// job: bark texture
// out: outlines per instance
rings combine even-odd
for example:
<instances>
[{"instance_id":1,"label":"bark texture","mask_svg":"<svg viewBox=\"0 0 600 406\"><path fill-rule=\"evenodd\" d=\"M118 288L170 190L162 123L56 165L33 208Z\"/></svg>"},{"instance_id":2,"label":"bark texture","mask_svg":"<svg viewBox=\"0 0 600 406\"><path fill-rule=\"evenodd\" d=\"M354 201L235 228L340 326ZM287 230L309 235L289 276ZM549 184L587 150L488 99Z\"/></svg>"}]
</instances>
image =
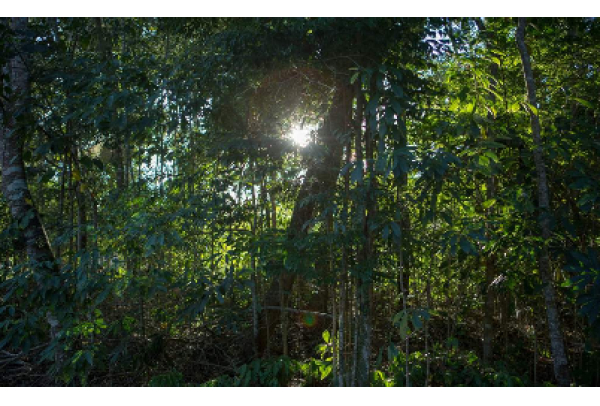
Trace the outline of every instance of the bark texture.
<instances>
[{"instance_id":1,"label":"bark texture","mask_svg":"<svg viewBox=\"0 0 600 406\"><path fill-rule=\"evenodd\" d=\"M551 347L553 357L555 378L560 386L570 386L570 376L567 357L563 340L559 314L557 306L555 290L552 282L550 258L548 246L551 237L550 218L550 202L546 168L543 156L543 143L541 137L541 127L537 112L530 109L530 119L535 148L533 152L537 176L538 190L539 222L541 230L543 243L538 258L540 275L542 280ZM536 87L529 54L525 40L526 18L519 18L516 39L523 66L529 104L537 108Z\"/></svg>"},{"instance_id":2,"label":"bark texture","mask_svg":"<svg viewBox=\"0 0 600 406\"><path fill-rule=\"evenodd\" d=\"M58 268L38 211L33 201L27 181L23 153L28 117L29 77L24 53L18 52L9 62L7 68L11 93L4 98L9 101L5 109L4 125L0 135L0 157L2 168L2 192L8 204L12 218L17 222L22 230L22 236L31 265L48 274L58 274ZM27 27L27 18L12 18L10 22L10 28L15 32L17 43L21 46L25 40L25 31ZM61 326L58 321L49 311L47 318L50 328L51 338L55 339ZM60 362L62 358L61 350L57 350L56 361Z\"/></svg>"},{"instance_id":3,"label":"bark texture","mask_svg":"<svg viewBox=\"0 0 600 406\"><path fill-rule=\"evenodd\" d=\"M2 191L7 201L12 217L23 226L23 235L28 256L32 261L40 263L54 260L47 237L28 186L23 158L24 138L25 127L27 118L27 101L29 89L29 78L24 55L19 54L10 60L8 69L10 85L12 92L8 99L10 103L7 113L0 146L2 165ZM27 27L27 18L12 18L10 25L12 29L16 31L19 37Z\"/></svg>"}]
</instances>

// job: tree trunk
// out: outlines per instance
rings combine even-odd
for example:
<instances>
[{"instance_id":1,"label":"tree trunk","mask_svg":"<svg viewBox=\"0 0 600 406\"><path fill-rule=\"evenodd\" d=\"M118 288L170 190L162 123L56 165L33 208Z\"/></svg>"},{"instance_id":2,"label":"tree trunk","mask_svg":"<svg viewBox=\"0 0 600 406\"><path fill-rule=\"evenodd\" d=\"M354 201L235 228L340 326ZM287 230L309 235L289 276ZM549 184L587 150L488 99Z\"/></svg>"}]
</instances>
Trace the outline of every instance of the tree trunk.
<instances>
[{"instance_id":1,"label":"tree trunk","mask_svg":"<svg viewBox=\"0 0 600 406\"><path fill-rule=\"evenodd\" d=\"M255 355L259 354L258 344L259 334L258 302L258 278L256 266L256 254L252 252L251 257L252 279L252 301L253 323L253 336ZM256 202L255 179L253 175L252 184L252 198L253 218L251 227L253 239L255 238L257 233L257 224L258 218Z\"/></svg>"},{"instance_id":2,"label":"tree trunk","mask_svg":"<svg viewBox=\"0 0 600 406\"><path fill-rule=\"evenodd\" d=\"M536 111L530 108L530 115L531 127L535 146L533 152L535 165L537 174L538 192L539 220L542 236L542 246L539 255L539 270L543 285L543 291L545 302L552 353L554 361L554 368L555 378L560 386L570 386L570 376L567 357L565 349L555 295L555 291L551 276L551 268L548 244L551 238L549 190L543 153L543 146L539 118ZM521 57L526 85L529 104L537 109L536 88L530 58L525 41L526 18L519 18L516 40Z\"/></svg>"},{"instance_id":3,"label":"tree trunk","mask_svg":"<svg viewBox=\"0 0 600 406\"><path fill-rule=\"evenodd\" d=\"M77 145L73 145L71 154L73 161L73 167L78 175L73 186L75 190L75 195L77 202L77 251L81 251L87 249L87 233L86 228L87 218L86 214L87 210L86 197L83 191L83 185L82 180L84 173L83 167L79 166L79 153Z\"/></svg>"},{"instance_id":4,"label":"tree trunk","mask_svg":"<svg viewBox=\"0 0 600 406\"><path fill-rule=\"evenodd\" d=\"M348 255L348 248L347 243L344 239L342 249L340 287L340 306L339 329L339 386L343 388L348 381L346 368L347 364L346 349L346 332L349 328L346 326L347 298ZM342 220L344 227L348 227L349 190L350 178L350 174L348 170L344 176L344 194L342 214ZM349 166L351 162L352 150L351 146L352 144L350 137L345 147L345 164Z\"/></svg>"},{"instance_id":5,"label":"tree trunk","mask_svg":"<svg viewBox=\"0 0 600 406\"><path fill-rule=\"evenodd\" d=\"M494 313L495 291L492 285L496 275L496 254L489 252L485 259L485 292L484 315L483 340L483 363L487 365L490 363L493 353L493 342L495 334L494 327ZM490 175L487 180L486 188L487 190L486 199L489 200L495 198L496 184L496 175ZM494 81L489 85L495 92L497 82L499 65L493 61L490 66L490 73ZM494 120L494 114L488 112L488 119L491 124L487 127L486 136L488 140L494 141L493 131L492 127ZM487 215L488 223L486 227L486 237L491 238L491 226L488 222L494 213L493 208L490 207L487 211ZM480 19L476 19L477 26L482 33L485 34L485 38L489 38L491 34L486 29L484 22ZM496 99L494 92L490 91L487 97L493 104ZM486 47L490 49L490 42L486 40Z\"/></svg>"},{"instance_id":6,"label":"tree trunk","mask_svg":"<svg viewBox=\"0 0 600 406\"><path fill-rule=\"evenodd\" d=\"M313 217L315 206L313 202L301 204L307 197L321 193L333 191L335 187L342 157L342 147L337 138L337 134L346 132L348 125L348 119L351 108L351 101L347 87L340 86L334 97L333 104L327 118L318 132L319 138L327 148L325 155L308 168L304 181L298 194L288 230L288 239L293 240L306 234L304 224ZM265 307L278 308L282 306L280 298L280 288L286 301L293 287L297 275L292 272L282 271L281 277L273 279L266 293L265 302ZM259 354L264 356L268 341L267 332L273 331L280 320L280 311L274 310L264 310L260 316L260 325L258 341Z\"/></svg>"},{"instance_id":7,"label":"tree trunk","mask_svg":"<svg viewBox=\"0 0 600 406\"><path fill-rule=\"evenodd\" d=\"M0 146L2 170L2 191L9 207L12 218L21 225L27 254L32 265L50 275L58 274L59 270L44 228L27 183L23 154L28 109L27 100L29 93L29 75L26 65L24 54L20 53L9 61L8 70L11 92L9 97L10 103L7 110L8 116L5 120L6 126L3 130L0 137ZM15 31L21 46L25 39L23 34L27 28L27 18L12 18L10 22L11 29ZM55 339L60 328L59 321L48 311L47 318L51 331L51 338ZM56 361L60 362L63 354L57 348L56 355Z\"/></svg>"},{"instance_id":8,"label":"tree trunk","mask_svg":"<svg viewBox=\"0 0 600 406\"><path fill-rule=\"evenodd\" d=\"M364 205L359 204L357 208L363 235L364 243L358 254L363 273L357 278L358 308L358 322L357 327L359 332L358 341L354 343L358 348L356 383L358 387L366 387L370 385L370 371L372 320L372 305L373 289L371 273L371 262L373 254L373 241L370 226L376 214L376 203L374 198L375 182L374 153L373 142L376 129L371 127L370 123L373 119L371 112L367 112L364 117L367 124L364 134L365 147L366 171L369 176L369 182L365 185L363 171L358 182L358 188L364 188ZM362 145L362 111L358 110L364 106L364 102L357 102L357 110L355 144L357 162L362 162L363 158ZM372 79L369 90L371 98L375 97L376 85ZM356 88L358 101L364 98L359 84Z\"/></svg>"}]
</instances>

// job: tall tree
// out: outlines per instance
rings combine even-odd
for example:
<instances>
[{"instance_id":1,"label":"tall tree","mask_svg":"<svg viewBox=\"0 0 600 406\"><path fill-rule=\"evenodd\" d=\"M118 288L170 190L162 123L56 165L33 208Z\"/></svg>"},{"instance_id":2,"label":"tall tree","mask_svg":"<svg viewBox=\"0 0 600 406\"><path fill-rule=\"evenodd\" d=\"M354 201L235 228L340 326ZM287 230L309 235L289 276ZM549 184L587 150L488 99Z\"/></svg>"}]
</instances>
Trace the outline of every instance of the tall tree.
<instances>
[{"instance_id":1,"label":"tall tree","mask_svg":"<svg viewBox=\"0 0 600 406\"><path fill-rule=\"evenodd\" d=\"M298 194L288 229L288 238L292 244L299 238L305 235L307 230L306 226L315 214L315 204L314 197L322 193L329 193L334 190L338 175L342 157L342 145L337 136L348 131L348 119L351 109L351 99L347 85L342 83L337 85L330 110L322 126L318 131L318 139L326 149L324 154L319 158L308 168L305 179ZM281 312L276 309L282 306L281 299L281 291L286 297L290 294L297 276L294 272L283 271L281 277L273 279L266 294L265 302L268 309L261 316L259 336L259 354L265 354L269 332L273 332L275 327L279 323Z\"/></svg>"},{"instance_id":2,"label":"tall tree","mask_svg":"<svg viewBox=\"0 0 600 406\"><path fill-rule=\"evenodd\" d=\"M542 238L542 245L538 254L539 270L543 285L543 290L546 308L546 313L553 357L555 378L561 386L570 386L570 379L568 361L563 338L559 314L556 301L556 295L553 283L552 272L548 245L552 237L551 226L550 196L544 157L544 145L541 136L541 128L537 109L539 108L536 92L536 86L530 57L525 38L525 34L527 22L525 17L519 17L518 22L516 40L521 58L529 105L531 129L534 143L534 149L533 154L536 168L538 196L539 222Z\"/></svg>"},{"instance_id":3,"label":"tall tree","mask_svg":"<svg viewBox=\"0 0 600 406\"><path fill-rule=\"evenodd\" d=\"M10 28L14 31L17 48L7 67L10 89L10 93L3 96L9 103L4 109L5 113L3 130L0 139L0 153L2 164L2 191L10 209L11 216L21 229L27 254L30 260L30 266L38 268L42 273L47 275L58 274L59 271L38 211L33 200L28 184L23 156L25 141L30 128L29 105L29 93L30 89L29 76L27 65L27 56L23 48L27 41L27 18L10 18ZM52 312L48 310L47 319L50 325L52 338L56 338L60 327L59 322ZM62 355L57 351L57 358Z\"/></svg>"},{"instance_id":4,"label":"tall tree","mask_svg":"<svg viewBox=\"0 0 600 406\"><path fill-rule=\"evenodd\" d=\"M496 275L496 267L497 259L495 253L489 252L485 259L485 292L484 315L483 342L483 363L489 364L493 354L494 326L494 304L495 298L493 282ZM488 93L488 98L493 106L496 99L498 76L499 65L494 60L490 65L490 72L493 82ZM476 19L475 21L485 40L486 48L490 49L492 45L492 33L487 29L483 19ZM486 181L486 200L490 201L495 198L495 194L497 179L495 175L490 175ZM493 142L494 136L493 126L494 120L494 115L490 109L487 116L490 123L487 127L486 135L488 140ZM487 209L487 216L492 218L494 209L491 207ZM487 232L489 238L491 225L487 225Z\"/></svg>"}]
</instances>

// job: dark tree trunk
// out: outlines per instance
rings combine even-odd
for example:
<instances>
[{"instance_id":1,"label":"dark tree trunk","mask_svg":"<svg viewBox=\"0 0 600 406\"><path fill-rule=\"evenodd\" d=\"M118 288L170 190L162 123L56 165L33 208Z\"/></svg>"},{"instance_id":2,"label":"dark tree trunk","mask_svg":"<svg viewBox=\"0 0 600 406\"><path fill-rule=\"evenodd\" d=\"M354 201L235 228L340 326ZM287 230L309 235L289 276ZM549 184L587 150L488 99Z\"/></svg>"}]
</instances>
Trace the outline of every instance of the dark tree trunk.
<instances>
[{"instance_id":1,"label":"dark tree trunk","mask_svg":"<svg viewBox=\"0 0 600 406\"><path fill-rule=\"evenodd\" d=\"M557 306L555 290L552 282L550 258L548 244L551 238L549 190L543 153L543 143L541 137L541 130L539 118L536 111L530 108L530 115L531 127L535 146L533 153L537 176L539 216L539 221L542 234L542 246L539 255L539 270L543 285L543 292L545 301L551 347L554 363L555 378L560 386L570 386L570 376L567 357L563 340L559 314ZM525 40L526 18L519 18L516 40L521 57L529 102L534 108L538 108L536 93L536 87L529 54Z\"/></svg>"},{"instance_id":2,"label":"dark tree trunk","mask_svg":"<svg viewBox=\"0 0 600 406\"><path fill-rule=\"evenodd\" d=\"M309 196L334 191L342 157L342 145L338 139L338 133L343 133L347 131L351 107L351 98L347 87L341 86L334 97L333 104L327 118L318 132L319 140L326 146L327 150L323 157L308 168L305 178L297 197L288 231L288 239L291 241L307 234L304 225L313 217L315 209L315 203L300 204ZM268 332L273 332L280 321L280 311L271 308L281 307L281 298L280 291L283 292L284 301L289 302L289 297L296 279L296 273L283 271L281 277L273 279L266 293L265 306L271 309L261 311L259 326L258 347L260 355L264 357L268 342Z\"/></svg>"}]
</instances>

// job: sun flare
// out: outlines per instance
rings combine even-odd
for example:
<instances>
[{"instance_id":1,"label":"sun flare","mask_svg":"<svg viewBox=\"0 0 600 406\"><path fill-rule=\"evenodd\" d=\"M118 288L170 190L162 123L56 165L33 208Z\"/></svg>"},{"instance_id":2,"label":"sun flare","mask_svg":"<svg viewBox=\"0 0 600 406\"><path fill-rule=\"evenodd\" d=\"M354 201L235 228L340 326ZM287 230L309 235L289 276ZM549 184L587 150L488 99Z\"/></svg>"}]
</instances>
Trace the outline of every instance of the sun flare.
<instances>
[{"instance_id":1,"label":"sun flare","mask_svg":"<svg viewBox=\"0 0 600 406\"><path fill-rule=\"evenodd\" d=\"M311 129L305 126L304 128L294 127L291 129L290 136L293 142L297 145L303 147L307 145L310 140Z\"/></svg>"}]
</instances>

